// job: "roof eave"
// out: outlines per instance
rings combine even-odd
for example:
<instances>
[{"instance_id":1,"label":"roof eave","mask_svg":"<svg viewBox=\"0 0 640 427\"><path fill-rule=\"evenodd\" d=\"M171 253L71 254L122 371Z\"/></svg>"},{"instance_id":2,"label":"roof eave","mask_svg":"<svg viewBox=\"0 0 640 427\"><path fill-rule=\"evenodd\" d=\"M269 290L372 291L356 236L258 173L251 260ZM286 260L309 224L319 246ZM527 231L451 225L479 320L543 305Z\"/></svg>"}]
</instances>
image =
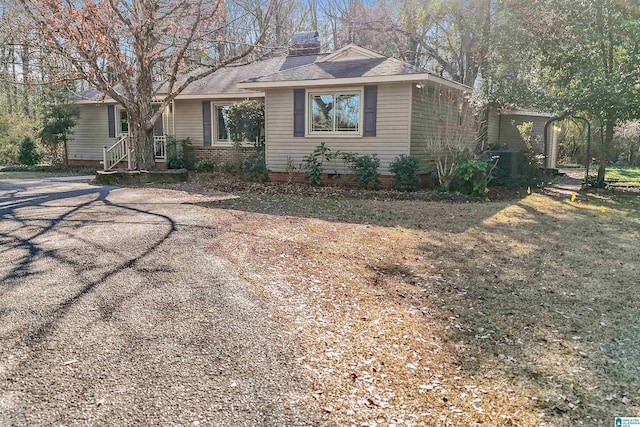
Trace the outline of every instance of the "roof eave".
<instances>
[{"instance_id":1,"label":"roof eave","mask_svg":"<svg viewBox=\"0 0 640 427\"><path fill-rule=\"evenodd\" d=\"M251 92L225 93L213 94L184 94L178 95L175 99L179 100L198 99L236 99L257 98L265 96L264 92L258 91L253 91Z\"/></svg>"},{"instance_id":2,"label":"roof eave","mask_svg":"<svg viewBox=\"0 0 640 427\"><path fill-rule=\"evenodd\" d=\"M383 83L410 81L428 81L450 87L467 92L473 91L471 87L455 82L427 73L417 73L413 74L406 74L382 76L362 77L336 78L309 80L291 80L271 82L238 82L235 87L242 89L259 89L289 87L296 86L303 87L330 86L356 84Z\"/></svg>"},{"instance_id":3,"label":"roof eave","mask_svg":"<svg viewBox=\"0 0 640 427\"><path fill-rule=\"evenodd\" d=\"M554 117L554 114L546 112L530 110L505 110L500 112L501 115L518 115L522 116L541 117L545 117L549 118Z\"/></svg>"},{"instance_id":4,"label":"roof eave","mask_svg":"<svg viewBox=\"0 0 640 427\"><path fill-rule=\"evenodd\" d=\"M181 94L175 97L176 100L186 100L201 99L205 100L210 99L214 100L217 99L237 99L256 98L260 98L265 96L264 92L256 91L251 92L229 93L207 94ZM106 97L102 99L84 99L75 101L76 104L113 104L118 103L110 97ZM153 102L162 102L162 97L158 95Z\"/></svg>"}]
</instances>

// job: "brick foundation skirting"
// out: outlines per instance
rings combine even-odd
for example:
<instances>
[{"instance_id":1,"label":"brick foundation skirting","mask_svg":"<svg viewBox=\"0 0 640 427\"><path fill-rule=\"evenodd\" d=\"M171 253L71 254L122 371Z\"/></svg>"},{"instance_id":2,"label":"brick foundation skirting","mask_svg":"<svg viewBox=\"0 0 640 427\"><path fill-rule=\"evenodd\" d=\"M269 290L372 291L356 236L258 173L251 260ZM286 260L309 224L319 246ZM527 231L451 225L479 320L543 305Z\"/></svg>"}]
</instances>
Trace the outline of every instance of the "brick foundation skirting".
<instances>
[{"instance_id":1,"label":"brick foundation skirting","mask_svg":"<svg viewBox=\"0 0 640 427\"><path fill-rule=\"evenodd\" d=\"M88 160L68 159L68 166L90 167L94 167L98 170L102 170L103 167L101 161L97 160ZM165 162L156 161L156 168L159 170L166 170L167 168ZM126 161L121 161L116 165L115 169L126 169L128 165Z\"/></svg>"},{"instance_id":2,"label":"brick foundation skirting","mask_svg":"<svg viewBox=\"0 0 640 427\"><path fill-rule=\"evenodd\" d=\"M235 147L226 146L228 147L185 147L185 160L190 168L194 167L197 162L202 159L212 159L217 165L225 161L233 161L238 159L239 156L242 160L255 152L255 148L251 147L233 148Z\"/></svg>"},{"instance_id":3,"label":"brick foundation skirting","mask_svg":"<svg viewBox=\"0 0 640 427\"><path fill-rule=\"evenodd\" d=\"M332 186L340 185L354 188L358 187L356 179L353 175L341 175L337 180L334 175L326 174L322 174L322 179L323 185ZM290 174L286 172L269 172L269 178L271 181L282 182L288 182L291 178L291 182L300 183L307 183L308 181L304 173L298 172L294 172ZM380 175L379 177L382 189L392 189L393 176L389 175Z\"/></svg>"}]
</instances>

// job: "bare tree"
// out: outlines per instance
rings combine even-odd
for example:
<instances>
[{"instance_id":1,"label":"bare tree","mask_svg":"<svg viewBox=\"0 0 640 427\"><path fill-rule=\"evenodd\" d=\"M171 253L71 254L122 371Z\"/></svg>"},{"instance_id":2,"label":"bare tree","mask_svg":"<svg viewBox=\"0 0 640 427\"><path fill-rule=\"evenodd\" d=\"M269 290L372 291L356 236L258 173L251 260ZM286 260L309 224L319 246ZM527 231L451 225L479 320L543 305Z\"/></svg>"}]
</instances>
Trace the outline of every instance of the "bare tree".
<instances>
[{"instance_id":1,"label":"bare tree","mask_svg":"<svg viewBox=\"0 0 640 427\"><path fill-rule=\"evenodd\" d=\"M223 0L97 0L90 2L80 2L49 0L20 0L50 50L64 58L77 75L119 103L127 111L130 123L129 135L134 149L138 167L149 169L156 168L152 139L153 127L165 108L190 84L211 74L221 67L247 57L266 35L266 27L252 40L237 41L240 48L235 55L225 55L224 60L214 60L216 49L220 44L232 43L225 36L224 4ZM272 15L271 1L264 12L264 18L267 23ZM107 66L117 85L106 75ZM159 102L158 109L153 109L151 103Z\"/></svg>"},{"instance_id":2,"label":"bare tree","mask_svg":"<svg viewBox=\"0 0 640 427\"><path fill-rule=\"evenodd\" d=\"M461 161L469 158L473 155L478 139L476 110L466 94L459 91L446 88L424 86L421 90L420 97L428 101L428 105L430 105L429 116L421 118L429 122L425 136L425 150L428 158L433 164L436 170L440 184L445 190L449 190L457 169Z\"/></svg>"}]
</instances>

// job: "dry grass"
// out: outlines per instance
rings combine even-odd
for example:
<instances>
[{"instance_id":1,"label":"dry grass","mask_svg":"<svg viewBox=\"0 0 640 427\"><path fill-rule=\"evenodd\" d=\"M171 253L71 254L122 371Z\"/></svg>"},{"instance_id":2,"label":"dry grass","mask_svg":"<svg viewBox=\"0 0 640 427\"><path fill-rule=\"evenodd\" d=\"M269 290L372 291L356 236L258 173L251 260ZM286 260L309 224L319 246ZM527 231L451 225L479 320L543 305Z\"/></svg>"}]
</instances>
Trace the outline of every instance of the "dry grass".
<instances>
[{"instance_id":1,"label":"dry grass","mask_svg":"<svg viewBox=\"0 0 640 427\"><path fill-rule=\"evenodd\" d=\"M467 203L362 200L324 196L309 197L245 193L240 197L206 205L213 209L230 209L235 219L223 225L227 231L210 245L212 252L233 262L262 295L266 303L300 344L299 362L315 380L314 396L338 425L371 426L412 425L512 425L610 425L614 417L640 413L640 326L638 315L640 303L640 198L579 197L575 202L537 194L513 202Z\"/></svg>"}]
</instances>

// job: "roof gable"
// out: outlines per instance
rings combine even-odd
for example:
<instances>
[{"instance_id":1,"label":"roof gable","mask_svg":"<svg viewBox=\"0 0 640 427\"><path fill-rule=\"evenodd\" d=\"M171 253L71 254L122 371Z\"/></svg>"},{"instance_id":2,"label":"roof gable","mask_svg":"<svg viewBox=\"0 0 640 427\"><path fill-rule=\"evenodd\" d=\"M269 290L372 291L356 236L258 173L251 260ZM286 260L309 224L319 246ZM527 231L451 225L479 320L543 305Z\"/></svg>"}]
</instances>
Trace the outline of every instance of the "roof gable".
<instances>
[{"instance_id":1,"label":"roof gable","mask_svg":"<svg viewBox=\"0 0 640 427\"><path fill-rule=\"evenodd\" d=\"M338 79L378 78L384 81L388 77L402 75L413 75L424 74L423 70L392 58L381 57L377 58L368 58L350 59L338 61L332 61L316 62L267 75L248 79L240 83L261 82L311 81L315 80Z\"/></svg>"},{"instance_id":2,"label":"roof gable","mask_svg":"<svg viewBox=\"0 0 640 427\"><path fill-rule=\"evenodd\" d=\"M354 44L350 44L341 48L319 60L316 62L335 62L349 60L360 59L385 58L385 56L373 51L359 46Z\"/></svg>"}]
</instances>

